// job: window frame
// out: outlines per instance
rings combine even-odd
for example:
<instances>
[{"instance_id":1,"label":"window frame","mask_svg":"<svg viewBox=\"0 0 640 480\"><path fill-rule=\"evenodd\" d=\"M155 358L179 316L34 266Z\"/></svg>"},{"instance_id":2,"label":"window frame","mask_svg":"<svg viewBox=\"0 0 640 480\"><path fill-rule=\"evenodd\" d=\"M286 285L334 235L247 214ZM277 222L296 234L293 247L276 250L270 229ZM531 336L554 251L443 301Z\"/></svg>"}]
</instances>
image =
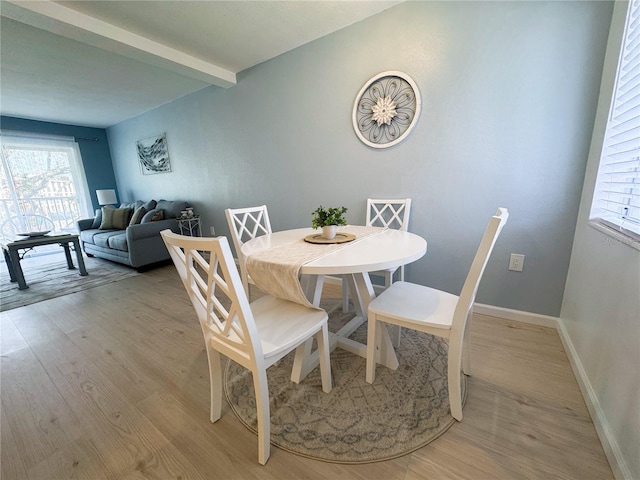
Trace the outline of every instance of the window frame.
<instances>
[{"instance_id":1,"label":"window frame","mask_svg":"<svg viewBox=\"0 0 640 480\"><path fill-rule=\"evenodd\" d=\"M596 182L593 194L589 222L590 226L640 251L640 0L631 0L628 6L615 75L615 79L600 157ZM615 175L624 176L623 182L613 182ZM621 205L615 199L621 197L624 204L615 212L616 205ZM630 127L625 131L618 129L627 121ZM638 135L633 135L637 128Z\"/></svg>"},{"instance_id":2,"label":"window frame","mask_svg":"<svg viewBox=\"0 0 640 480\"><path fill-rule=\"evenodd\" d=\"M4 149L47 151L64 152L69 160L69 171L71 175L75 191L74 201L77 202L80 218L86 218L93 212L89 193L89 189L79 146L74 137L70 137L4 130L0 130L0 141L3 151L1 168L11 177L11 170L5 162ZM7 200L16 202L16 207L22 202L28 202L29 199L15 197ZM25 212L20 207L14 212L18 216L24 215Z\"/></svg>"}]
</instances>

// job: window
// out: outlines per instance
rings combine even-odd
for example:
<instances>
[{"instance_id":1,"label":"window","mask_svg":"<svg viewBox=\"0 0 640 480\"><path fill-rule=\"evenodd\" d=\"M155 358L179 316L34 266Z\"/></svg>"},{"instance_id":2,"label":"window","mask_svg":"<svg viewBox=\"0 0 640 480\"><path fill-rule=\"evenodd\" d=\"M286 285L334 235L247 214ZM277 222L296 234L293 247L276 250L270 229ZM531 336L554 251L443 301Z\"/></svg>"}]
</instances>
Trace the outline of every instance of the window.
<instances>
[{"instance_id":1,"label":"window","mask_svg":"<svg viewBox=\"0 0 640 480\"><path fill-rule=\"evenodd\" d=\"M89 215L88 189L78 145L71 137L37 137L26 133L12 132L3 132L0 136L1 151L0 178L0 235L6 239L16 239L16 234L24 232L51 230L62 233L75 233L75 220Z\"/></svg>"},{"instance_id":2,"label":"window","mask_svg":"<svg viewBox=\"0 0 640 480\"><path fill-rule=\"evenodd\" d=\"M629 5L611 106L604 141L591 215L592 225L614 230L632 240L631 244L640 249L640 0L632 0Z\"/></svg>"}]
</instances>

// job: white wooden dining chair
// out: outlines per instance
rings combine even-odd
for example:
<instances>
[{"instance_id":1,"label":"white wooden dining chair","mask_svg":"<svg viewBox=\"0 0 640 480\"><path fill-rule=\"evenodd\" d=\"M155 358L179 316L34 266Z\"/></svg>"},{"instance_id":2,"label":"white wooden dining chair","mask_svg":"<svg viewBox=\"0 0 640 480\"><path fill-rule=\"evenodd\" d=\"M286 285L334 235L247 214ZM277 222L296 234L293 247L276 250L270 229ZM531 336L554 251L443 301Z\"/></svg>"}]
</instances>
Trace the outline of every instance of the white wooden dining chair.
<instances>
[{"instance_id":1,"label":"white wooden dining chair","mask_svg":"<svg viewBox=\"0 0 640 480\"><path fill-rule=\"evenodd\" d=\"M270 417L269 396L266 369L310 339L315 338L318 346L323 391L328 393L332 389L326 312L269 296L264 296L251 303L247 299L226 237L204 238L179 235L165 229L161 235L194 307L204 335L210 374L210 421L215 422L221 417L222 397L222 374L220 353L251 371L253 378L256 399L258 442L258 462L264 466L270 455Z\"/></svg>"},{"instance_id":2,"label":"white wooden dining chair","mask_svg":"<svg viewBox=\"0 0 640 480\"><path fill-rule=\"evenodd\" d=\"M407 232L408 228L411 203L411 198L395 199L374 199L367 199L366 221L365 226L387 227ZM370 275L380 276L384 277L384 283L385 289L392 284L395 272L399 270L399 279L404 281L404 265L402 266L380 271L370 272ZM349 307L349 294L348 283L343 280L343 311L346 313Z\"/></svg>"},{"instance_id":3,"label":"white wooden dining chair","mask_svg":"<svg viewBox=\"0 0 640 480\"><path fill-rule=\"evenodd\" d=\"M261 206L232 209L226 209L225 213L236 253L243 285L247 296L250 296L249 285L253 283L246 269L246 259L242 253L241 248L244 243L252 239L265 234L272 233L268 212L266 205Z\"/></svg>"},{"instance_id":4,"label":"white wooden dining chair","mask_svg":"<svg viewBox=\"0 0 640 480\"><path fill-rule=\"evenodd\" d=\"M373 384L375 377L376 360L380 354L380 329L383 323L409 328L448 339L448 386L451 414L458 421L462 421L462 403L460 378L461 367L465 374L469 374L467 343L464 339L465 329L473 307L478 287L487 263L496 241L509 216L507 209L499 208L496 214L490 219L459 296L432 288L407 282L399 281L394 283L371 302L368 309L368 331L366 373L366 381Z\"/></svg>"}]
</instances>

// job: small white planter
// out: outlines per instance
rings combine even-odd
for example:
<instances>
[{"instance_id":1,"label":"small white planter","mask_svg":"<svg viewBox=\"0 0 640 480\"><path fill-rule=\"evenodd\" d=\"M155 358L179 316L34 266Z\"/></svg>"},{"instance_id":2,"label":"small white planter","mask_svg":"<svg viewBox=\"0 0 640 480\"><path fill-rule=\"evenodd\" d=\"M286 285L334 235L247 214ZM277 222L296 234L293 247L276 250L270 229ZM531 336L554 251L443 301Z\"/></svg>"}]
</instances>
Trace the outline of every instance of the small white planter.
<instances>
[{"instance_id":1,"label":"small white planter","mask_svg":"<svg viewBox=\"0 0 640 480\"><path fill-rule=\"evenodd\" d=\"M322 227L322 237L326 239L331 240L335 238L336 234L337 226L335 225L330 225Z\"/></svg>"}]
</instances>

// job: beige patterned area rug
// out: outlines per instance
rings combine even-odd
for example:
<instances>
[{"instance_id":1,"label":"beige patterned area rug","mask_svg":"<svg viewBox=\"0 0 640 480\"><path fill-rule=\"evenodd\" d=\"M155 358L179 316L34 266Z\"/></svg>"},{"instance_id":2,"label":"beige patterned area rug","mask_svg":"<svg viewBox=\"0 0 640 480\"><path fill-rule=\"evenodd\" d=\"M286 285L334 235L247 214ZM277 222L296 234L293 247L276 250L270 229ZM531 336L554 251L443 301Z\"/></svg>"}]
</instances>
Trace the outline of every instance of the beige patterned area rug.
<instances>
[{"instance_id":1,"label":"beige patterned area rug","mask_svg":"<svg viewBox=\"0 0 640 480\"><path fill-rule=\"evenodd\" d=\"M10 282L6 264L3 261L0 265L0 311L5 311L30 304L118 281L139 274L135 269L106 260L83 256L88 275L80 277L78 269L68 270L64 254L61 248L59 253L28 258L23 259L21 263L28 289L18 291L17 284ZM73 263L77 268L77 260L74 252L72 252Z\"/></svg>"},{"instance_id":2,"label":"beige patterned area rug","mask_svg":"<svg viewBox=\"0 0 640 480\"><path fill-rule=\"evenodd\" d=\"M365 382L365 359L338 348L331 353L333 389L329 394L322 393L319 369L315 369L298 385L290 381L293 353L267 370L271 413L271 444L295 454L329 462L354 464L381 461L404 455L422 447L446 432L455 421L450 415L447 384L446 341L441 339L403 328L400 347L397 351L400 366L395 372L378 365L374 385ZM245 426L256 433L256 414L254 390L250 372L232 361L228 361L225 373L225 393L233 411ZM337 324L344 323L345 316L336 304L330 316L330 331ZM362 325L351 337L365 344L366 338L366 325ZM463 392L466 397L466 379L463 375Z\"/></svg>"}]
</instances>

